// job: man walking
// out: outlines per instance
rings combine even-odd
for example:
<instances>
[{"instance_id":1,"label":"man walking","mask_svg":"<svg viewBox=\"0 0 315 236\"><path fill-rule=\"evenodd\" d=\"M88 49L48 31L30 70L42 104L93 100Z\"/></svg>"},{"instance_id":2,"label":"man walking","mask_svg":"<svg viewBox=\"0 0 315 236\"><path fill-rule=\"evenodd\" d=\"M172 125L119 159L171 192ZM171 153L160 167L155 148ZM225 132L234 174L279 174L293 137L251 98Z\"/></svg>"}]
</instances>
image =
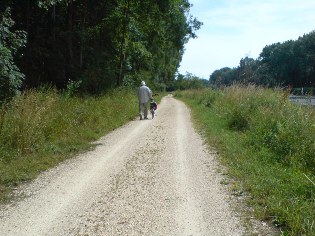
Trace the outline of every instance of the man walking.
<instances>
[{"instance_id":1,"label":"man walking","mask_svg":"<svg viewBox=\"0 0 315 236\"><path fill-rule=\"evenodd\" d=\"M137 92L139 103L139 112L140 120L145 119L149 119L147 118L148 108L148 102L151 97L152 99L152 94L151 90L147 87L144 81L143 82L142 80L141 85L138 89L138 94Z\"/></svg>"}]
</instances>

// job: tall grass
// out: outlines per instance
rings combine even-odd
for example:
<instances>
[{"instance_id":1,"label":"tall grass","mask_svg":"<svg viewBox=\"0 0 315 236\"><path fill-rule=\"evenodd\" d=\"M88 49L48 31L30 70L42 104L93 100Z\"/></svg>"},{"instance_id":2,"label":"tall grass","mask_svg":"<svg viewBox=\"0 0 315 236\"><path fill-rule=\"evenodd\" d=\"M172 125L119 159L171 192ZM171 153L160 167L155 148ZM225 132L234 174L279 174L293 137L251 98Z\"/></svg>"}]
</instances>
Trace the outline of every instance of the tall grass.
<instances>
[{"instance_id":1,"label":"tall grass","mask_svg":"<svg viewBox=\"0 0 315 236\"><path fill-rule=\"evenodd\" d=\"M86 98L70 97L65 94L58 94L55 90L28 91L14 99L0 110L0 202L6 199L11 188L23 181L34 178L39 172L55 165L72 154L90 147L92 141L132 119L137 115L137 103L134 91L125 89L118 89L100 97L90 97Z\"/></svg>"},{"instance_id":2,"label":"tall grass","mask_svg":"<svg viewBox=\"0 0 315 236\"><path fill-rule=\"evenodd\" d=\"M246 86L236 85L219 91L215 90L200 90L180 92L177 96L183 99L193 107L194 117L199 121L211 144L220 150L223 162L229 166L230 174L241 181L243 188L251 193L251 203L255 209L257 216L263 219L268 219L273 221L275 225L281 226L286 230L284 235L315 235L315 187L313 183L315 179L315 112L313 107L304 107L291 103L282 91L276 89L268 90L253 86Z\"/></svg>"}]
</instances>

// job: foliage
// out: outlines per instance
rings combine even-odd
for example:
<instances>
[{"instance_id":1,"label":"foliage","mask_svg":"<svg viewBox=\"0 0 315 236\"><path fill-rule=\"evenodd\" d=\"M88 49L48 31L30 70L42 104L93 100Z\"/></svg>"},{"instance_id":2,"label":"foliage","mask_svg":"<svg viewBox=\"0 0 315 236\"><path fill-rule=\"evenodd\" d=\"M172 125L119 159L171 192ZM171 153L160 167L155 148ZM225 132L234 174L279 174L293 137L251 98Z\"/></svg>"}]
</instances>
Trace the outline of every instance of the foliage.
<instances>
[{"instance_id":1,"label":"foliage","mask_svg":"<svg viewBox=\"0 0 315 236\"><path fill-rule=\"evenodd\" d=\"M196 89L200 89L209 86L209 82L206 80L200 78L195 75L192 74L187 72L186 75L178 74L177 73L177 78L172 85L173 86L169 86L168 90L177 90Z\"/></svg>"},{"instance_id":2,"label":"foliage","mask_svg":"<svg viewBox=\"0 0 315 236\"><path fill-rule=\"evenodd\" d=\"M210 77L210 82L217 86L225 85L230 85L236 82L261 85L272 87L282 85L289 85L293 87L315 87L315 71L314 67L315 59L315 30L295 40L291 40L280 43L276 43L265 46L260 54L259 58L255 59L247 57L241 59L238 67L233 69L225 68L220 69L213 72Z\"/></svg>"},{"instance_id":3,"label":"foliage","mask_svg":"<svg viewBox=\"0 0 315 236\"><path fill-rule=\"evenodd\" d=\"M215 146L220 152L224 162L229 165L230 174L243 182L239 183L243 189L235 189L239 191L248 191L252 194L250 200L257 216L262 219L269 220L286 231L286 235L313 235L314 230L315 208L314 202L315 188L311 181L315 179L315 123L315 113L313 108L300 106L290 102L282 91L277 89L267 90L260 87L235 85L221 90L200 90L184 91L179 93L180 97L189 103L193 109L195 119L199 121L203 130L206 135L211 146Z\"/></svg>"},{"instance_id":4,"label":"foliage","mask_svg":"<svg viewBox=\"0 0 315 236\"><path fill-rule=\"evenodd\" d=\"M69 79L68 83L67 84L66 94L71 97L72 96L74 96L77 92L82 82L83 81L73 81Z\"/></svg>"},{"instance_id":5,"label":"foliage","mask_svg":"<svg viewBox=\"0 0 315 236\"><path fill-rule=\"evenodd\" d=\"M18 49L24 46L26 41L26 36L24 31L20 31L16 30L14 33L11 28L14 26L14 22L11 18L11 12L10 8L6 8L6 9L2 15L0 11L0 102L15 95L21 87L22 81L24 78L24 76L14 62L14 57L17 53Z\"/></svg>"},{"instance_id":6,"label":"foliage","mask_svg":"<svg viewBox=\"0 0 315 236\"><path fill-rule=\"evenodd\" d=\"M39 172L55 165L59 162L79 151L84 150L91 146L91 141L95 140L132 119L137 115L137 103L134 90L126 89L117 89L99 97L88 97L82 98L74 96L69 97L67 93L60 94L55 90L48 88L42 88L37 91L34 90L26 91L20 96L14 98L0 110L0 201L7 197L8 190L13 186L23 181L34 178Z\"/></svg>"},{"instance_id":7,"label":"foliage","mask_svg":"<svg viewBox=\"0 0 315 236\"><path fill-rule=\"evenodd\" d=\"M188 0L164 0L160 1L150 0L136 1L128 0L98 1L76 0L50 0L28 1L14 1L6 0L4 5L10 5L13 13L12 17L16 23L15 28L23 30L28 34L28 40L21 59L16 59L16 63L25 75L23 87L32 88L48 84L62 90L67 88L69 79L75 82L82 81L79 88L81 92L93 94L101 93L105 90L124 85L139 85L140 78L153 85L152 89L161 89L172 84L184 50L184 46L190 38L196 37L195 31L200 28L201 23L190 15L189 11L191 6ZM22 74L10 73L10 76L17 77ZM5 59L14 62L10 59Z\"/></svg>"},{"instance_id":8,"label":"foliage","mask_svg":"<svg viewBox=\"0 0 315 236\"><path fill-rule=\"evenodd\" d=\"M228 85L229 84L234 80L236 80L236 70L228 67L225 67L214 71L211 75L209 79L211 83L212 84L216 86L224 85Z\"/></svg>"}]
</instances>

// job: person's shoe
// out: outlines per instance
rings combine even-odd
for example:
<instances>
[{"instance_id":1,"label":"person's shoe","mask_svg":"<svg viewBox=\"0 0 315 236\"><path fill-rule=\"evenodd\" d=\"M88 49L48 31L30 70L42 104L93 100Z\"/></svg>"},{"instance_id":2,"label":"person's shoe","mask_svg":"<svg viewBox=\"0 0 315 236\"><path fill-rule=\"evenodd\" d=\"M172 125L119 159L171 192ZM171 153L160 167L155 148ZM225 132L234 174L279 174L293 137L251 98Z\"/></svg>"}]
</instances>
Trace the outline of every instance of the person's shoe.
<instances>
[{"instance_id":1,"label":"person's shoe","mask_svg":"<svg viewBox=\"0 0 315 236\"><path fill-rule=\"evenodd\" d=\"M139 117L140 115L140 120L142 120L142 115L140 113Z\"/></svg>"},{"instance_id":2,"label":"person's shoe","mask_svg":"<svg viewBox=\"0 0 315 236\"><path fill-rule=\"evenodd\" d=\"M148 118L146 117L143 119L148 120Z\"/></svg>"}]
</instances>

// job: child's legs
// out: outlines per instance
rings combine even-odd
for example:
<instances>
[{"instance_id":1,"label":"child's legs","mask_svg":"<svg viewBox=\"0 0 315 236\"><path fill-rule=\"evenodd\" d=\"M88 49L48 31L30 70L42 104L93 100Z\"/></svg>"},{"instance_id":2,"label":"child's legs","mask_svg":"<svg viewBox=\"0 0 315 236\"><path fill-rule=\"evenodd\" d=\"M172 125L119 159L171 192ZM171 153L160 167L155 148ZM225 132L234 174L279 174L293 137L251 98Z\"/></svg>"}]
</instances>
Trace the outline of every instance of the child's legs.
<instances>
[{"instance_id":1,"label":"child's legs","mask_svg":"<svg viewBox=\"0 0 315 236\"><path fill-rule=\"evenodd\" d=\"M148 103L143 103L144 114L144 118L147 118L148 110Z\"/></svg>"}]
</instances>

